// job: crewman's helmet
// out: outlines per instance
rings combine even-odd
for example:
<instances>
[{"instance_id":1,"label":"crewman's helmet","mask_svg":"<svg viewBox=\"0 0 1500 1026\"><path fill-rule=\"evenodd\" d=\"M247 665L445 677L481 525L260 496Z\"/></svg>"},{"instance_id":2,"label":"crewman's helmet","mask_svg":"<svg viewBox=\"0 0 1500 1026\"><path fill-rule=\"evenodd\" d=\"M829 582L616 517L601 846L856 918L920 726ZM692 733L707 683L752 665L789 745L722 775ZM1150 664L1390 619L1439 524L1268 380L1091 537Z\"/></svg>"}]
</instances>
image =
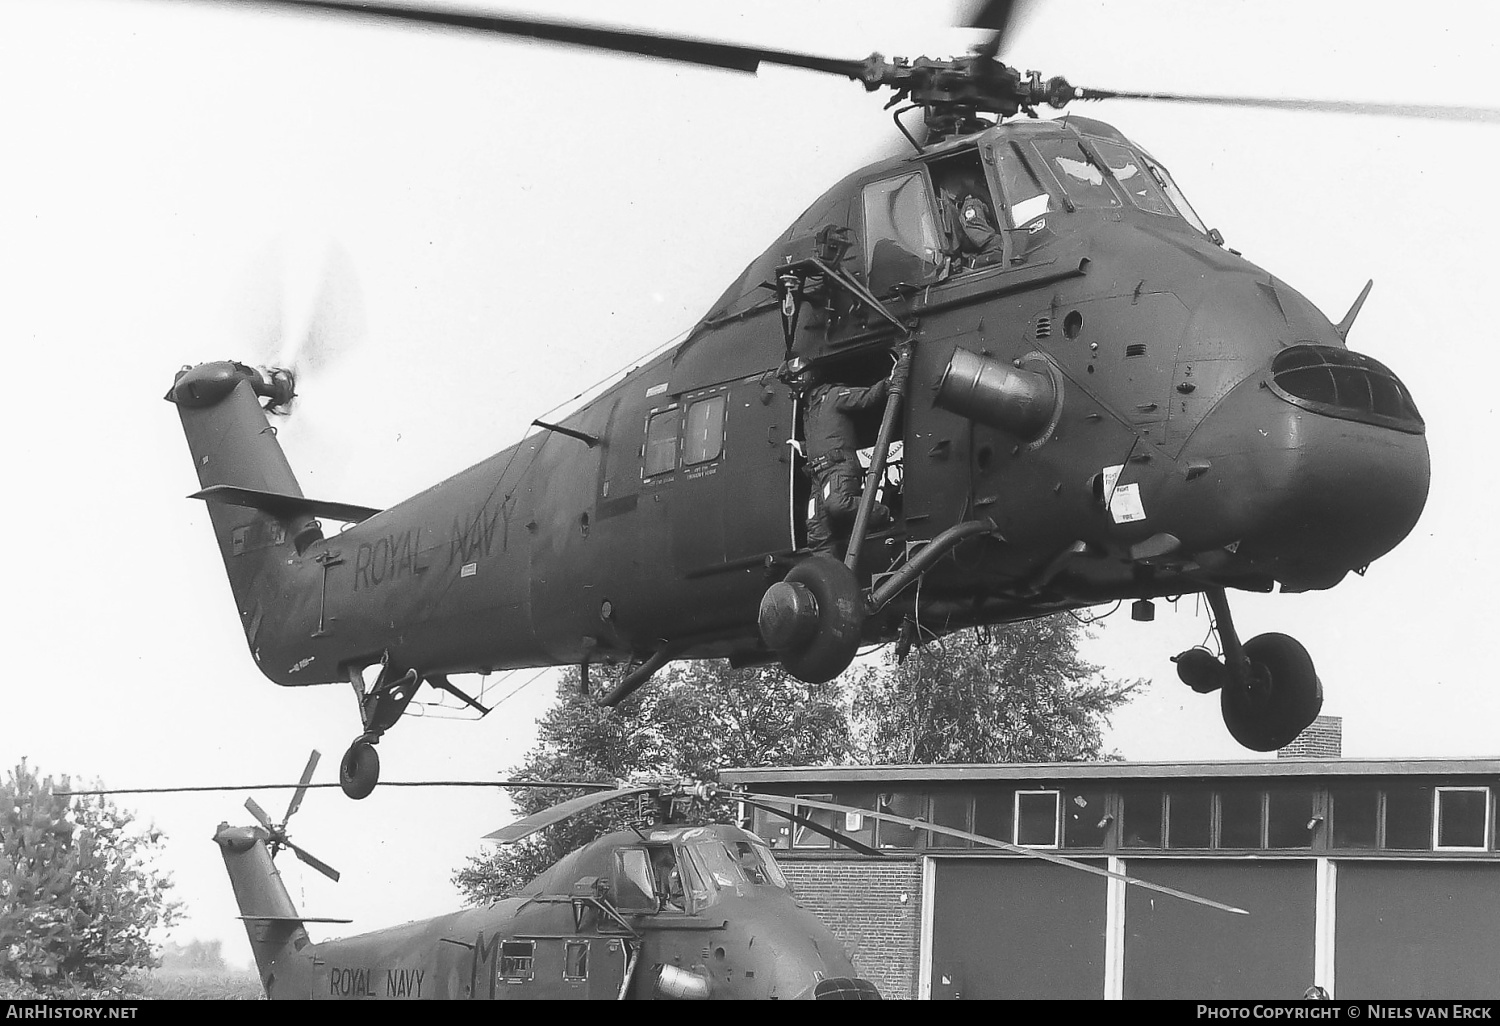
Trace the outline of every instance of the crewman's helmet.
<instances>
[{"instance_id":1,"label":"crewman's helmet","mask_svg":"<svg viewBox=\"0 0 1500 1026\"><path fill-rule=\"evenodd\" d=\"M778 376L783 382L796 389L803 390L810 388L819 383L819 376L817 371L806 358L798 356L785 361L778 372Z\"/></svg>"}]
</instances>

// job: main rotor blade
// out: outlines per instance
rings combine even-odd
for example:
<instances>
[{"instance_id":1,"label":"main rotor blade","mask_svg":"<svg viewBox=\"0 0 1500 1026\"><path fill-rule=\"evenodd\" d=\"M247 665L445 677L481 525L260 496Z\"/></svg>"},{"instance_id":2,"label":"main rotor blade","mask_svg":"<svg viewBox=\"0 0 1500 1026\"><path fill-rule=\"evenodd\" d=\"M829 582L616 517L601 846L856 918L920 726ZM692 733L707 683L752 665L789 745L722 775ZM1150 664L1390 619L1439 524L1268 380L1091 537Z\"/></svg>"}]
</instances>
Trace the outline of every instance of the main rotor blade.
<instances>
[{"instance_id":1,"label":"main rotor blade","mask_svg":"<svg viewBox=\"0 0 1500 1026\"><path fill-rule=\"evenodd\" d=\"M1312 99L1308 98L1266 98L1239 96L1116 91L1080 87L1076 93L1078 99L1131 99L1190 104L1399 117L1451 121L1500 123L1500 108Z\"/></svg>"},{"instance_id":2,"label":"main rotor blade","mask_svg":"<svg viewBox=\"0 0 1500 1026\"><path fill-rule=\"evenodd\" d=\"M667 60L754 74L762 62L859 79L866 65L865 60L845 60L772 49L764 49L691 38L609 28L600 26L491 15L453 9L362 3L351 0L191 0L227 5L268 7L321 12L342 16L438 26Z\"/></svg>"},{"instance_id":3,"label":"main rotor blade","mask_svg":"<svg viewBox=\"0 0 1500 1026\"><path fill-rule=\"evenodd\" d=\"M317 750L313 750L296 789L289 804L283 825L298 811L305 795L316 767L320 758L320 754Z\"/></svg>"},{"instance_id":4,"label":"main rotor blade","mask_svg":"<svg viewBox=\"0 0 1500 1026\"><path fill-rule=\"evenodd\" d=\"M486 835L484 839L506 844L515 843L545 828L580 812L619 798L654 792L661 789L656 785L635 785L578 797L557 804Z\"/></svg>"},{"instance_id":5,"label":"main rotor blade","mask_svg":"<svg viewBox=\"0 0 1500 1026\"><path fill-rule=\"evenodd\" d=\"M252 797L246 800L245 807L260 824L264 828L274 836L278 833L273 823L266 812Z\"/></svg>"},{"instance_id":6,"label":"main rotor blade","mask_svg":"<svg viewBox=\"0 0 1500 1026\"><path fill-rule=\"evenodd\" d=\"M1163 893L1205 906L1240 915L1248 915L1247 910L1090 865L1045 851L915 819L812 799L749 793L729 793L722 796L747 800L794 803L798 805L834 811L857 812L878 820L963 839L1108 878L1120 880L1127 884Z\"/></svg>"},{"instance_id":7,"label":"main rotor blade","mask_svg":"<svg viewBox=\"0 0 1500 1026\"><path fill-rule=\"evenodd\" d=\"M340 873L335 869L309 853L304 849L286 840L285 845L292 850L297 858L314 869L336 882L340 879Z\"/></svg>"},{"instance_id":8,"label":"main rotor blade","mask_svg":"<svg viewBox=\"0 0 1500 1026\"><path fill-rule=\"evenodd\" d=\"M885 853L834 829L797 814L791 811L745 797L739 799L746 804L785 818L798 825L829 838L839 844L865 855L877 857L885 857ZM797 805L796 800L790 800L788 804Z\"/></svg>"},{"instance_id":9,"label":"main rotor blade","mask_svg":"<svg viewBox=\"0 0 1500 1026\"><path fill-rule=\"evenodd\" d=\"M342 787L341 783L270 783L239 785L216 785L110 789L60 790L53 793L59 797L98 796L129 794L184 793L261 790L312 789ZM513 788L612 789L616 784L596 781L552 781L497 780L493 781L381 781L380 788L417 787L490 787Z\"/></svg>"},{"instance_id":10,"label":"main rotor blade","mask_svg":"<svg viewBox=\"0 0 1500 1026\"><path fill-rule=\"evenodd\" d=\"M1015 28L1019 9L1025 6L1025 0L985 0L968 20L967 27L993 30L993 35L977 48L977 52L993 59L999 54L1007 38Z\"/></svg>"}]
</instances>

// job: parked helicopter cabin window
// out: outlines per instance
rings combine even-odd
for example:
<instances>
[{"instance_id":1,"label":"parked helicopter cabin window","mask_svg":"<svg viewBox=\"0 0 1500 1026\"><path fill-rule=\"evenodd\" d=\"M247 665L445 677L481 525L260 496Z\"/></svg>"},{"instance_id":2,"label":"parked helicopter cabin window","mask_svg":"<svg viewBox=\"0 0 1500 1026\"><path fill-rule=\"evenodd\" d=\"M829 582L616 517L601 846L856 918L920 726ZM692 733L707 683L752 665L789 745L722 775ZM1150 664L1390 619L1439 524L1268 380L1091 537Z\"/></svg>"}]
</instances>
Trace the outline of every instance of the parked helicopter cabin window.
<instances>
[{"instance_id":1,"label":"parked helicopter cabin window","mask_svg":"<svg viewBox=\"0 0 1500 1026\"><path fill-rule=\"evenodd\" d=\"M577 982L588 980L588 962L589 940L570 940L565 942L565 953L563 975L564 981Z\"/></svg>"},{"instance_id":2,"label":"parked helicopter cabin window","mask_svg":"<svg viewBox=\"0 0 1500 1026\"><path fill-rule=\"evenodd\" d=\"M500 958L496 973L503 983L517 983L532 980L533 974L535 941L529 940L523 941L508 941L502 942Z\"/></svg>"},{"instance_id":3,"label":"parked helicopter cabin window","mask_svg":"<svg viewBox=\"0 0 1500 1026\"><path fill-rule=\"evenodd\" d=\"M1137 207L1151 213L1172 216L1176 213L1167 201L1155 179L1147 170L1144 162L1126 147L1114 141L1090 138L1089 142L1102 158L1117 182Z\"/></svg>"},{"instance_id":4,"label":"parked helicopter cabin window","mask_svg":"<svg viewBox=\"0 0 1500 1026\"><path fill-rule=\"evenodd\" d=\"M673 406L665 410L651 413L648 421L643 470L643 477L648 478L672 471L676 466L678 414L677 407Z\"/></svg>"},{"instance_id":5,"label":"parked helicopter cabin window","mask_svg":"<svg viewBox=\"0 0 1500 1026\"><path fill-rule=\"evenodd\" d=\"M1373 849L1378 846L1378 827L1380 816L1380 792L1374 787L1338 787L1329 790L1331 825L1331 847L1338 848Z\"/></svg>"},{"instance_id":6,"label":"parked helicopter cabin window","mask_svg":"<svg viewBox=\"0 0 1500 1026\"><path fill-rule=\"evenodd\" d=\"M1054 790L1023 791L1016 791L1015 802L1015 835L1017 844L1041 848L1055 848L1059 846L1059 792Z\"/></svg>"},{"instance_id":7,"label":"parked helicopter cabin window","mask_svg":"<svg viewBox=\"0 0 1500 1026\"><path fill-rule=\"evenodd\" d=\"M1487 849L1489 812L1489 789L1484 787L1437 787L1435 796L1434 849L1439 850L1481 851Z\"/></svg>"},{"instance_id":8,"label":"parked helicopter cabin window","mask_svg":"<svg viewBox=\"0 0 1500 1026\"><path fill-rule=\"evenodd\" d=\"M1165 168L1150 158L1143 158L1149 172L1170 199L1179 214L1201 233L1207 236L1209 232L1206 226L1198 216Z\"/></svg>"},{"instance_id":9,"label":"parked helicopter cabin window","mask_svg":"<svg viewBox=\"0 0 1500 1026\"><path fill-rule=\"evenodd\" d=\"M1121 203L1107 182L1105 172L1095 164L1075 140L1063 139L1038 139L1033 144L1073 205L1080 209L1101 209L1118 207Z\"/></svg>"},{"instance_id":10,"label":"parked helicopter cabin window","mask_svg":"<svg viewBox=\"0 0 1500 1026\"><path fill-rule=\"evenodd\" d=\"M684 434L684 467L709 461L718 457L722 451L726 397L721 394L694 402L688 406Z\"/></svg>"},{"instance_id":11,"label":"parked helicopter cabin window","mask_svg":"<svg viewBox=\"0 0 1500 1026\"><path fill-rule=\"evenodd\" d=\"M900 177L871 184L864 189L865 232L864 236L865 256L869 289L878 296L900 284L920 284L934 279L943 258L929 190L920 171Z\"/></svg>"},{"instance_id":12,"label":"parked helicopter cabin window","mask_svg":"<svg viewBox=\"0 0 1500 1026\"><path fill-rule=\"evenodd\" d=\"M653 880L653 870L649 856L643 848L626 848L615 851L615 885L613 890L615 906L623 911L654 912L658 910L659 904Z\"/></svg>"}]
</instances>

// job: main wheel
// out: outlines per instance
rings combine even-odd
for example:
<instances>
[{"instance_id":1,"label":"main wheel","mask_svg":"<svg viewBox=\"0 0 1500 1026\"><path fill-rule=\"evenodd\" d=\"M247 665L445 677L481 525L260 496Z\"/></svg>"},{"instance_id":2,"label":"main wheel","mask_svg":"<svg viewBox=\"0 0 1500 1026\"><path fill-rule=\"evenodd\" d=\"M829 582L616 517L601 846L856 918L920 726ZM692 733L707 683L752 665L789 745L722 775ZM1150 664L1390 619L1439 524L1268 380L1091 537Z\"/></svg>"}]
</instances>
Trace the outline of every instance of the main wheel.
<instances>
[{"instance_id":1,"label":"main wheel","mask_svg":"<svg viewBox=\"0 0 1500 1026\"><path fill-rule=\"evenodd\" d=\"M1292 741L1315 719L1322 707L1323 693L1311 659L1305 648L1294 638L1277 632L1255 636L1244 644L1243 650L1250 667L1250 681L1246 684L1227 683L1221 690L1221 711L1226 727L1237 742L1249 749L1266 752L1284 747Z\"/></svg>"},{"instance_id":2,"label":"main wheel","mask_svg":"<svg viewBox=\"0 0 1500 1026\"><path fill-rule=\"evenodd\" d=\"M822 553L797 564L783 581L769 587L760 605L759 624L762 637L792 675L807 683L824 683L846 670L857 650L864 621L864 596L853 573L841 561Z\"/></svg>"},{"instance_id":3,"label":"main wheel","mask_svg":"<svg viewBox=\"0 0 1500 1026\"><path fill-rule=\"evenodd\" d=\"M376 786L379 776L379 757L373 745L361 737L352 744L341 760L339 776L341 788L349 798L359 800L368 796Z\"/></svg>"}]
</instances>

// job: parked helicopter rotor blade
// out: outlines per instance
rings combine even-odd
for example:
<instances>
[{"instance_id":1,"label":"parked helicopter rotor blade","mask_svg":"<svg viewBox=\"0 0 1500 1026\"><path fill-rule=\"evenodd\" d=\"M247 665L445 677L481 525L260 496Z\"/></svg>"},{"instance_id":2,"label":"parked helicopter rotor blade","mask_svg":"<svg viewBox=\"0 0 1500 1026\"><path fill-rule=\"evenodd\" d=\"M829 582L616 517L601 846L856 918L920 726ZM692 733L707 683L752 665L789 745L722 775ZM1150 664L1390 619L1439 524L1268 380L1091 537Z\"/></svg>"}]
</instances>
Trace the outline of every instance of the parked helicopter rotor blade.
<instances>
[{"instance_id":1,"label":"parked helicopter rotor blade","mask_svg":"<svg viewBox=\"0 0 1500 1026\"><path fill-rule=\"evenodd\" d=\"M868 856L885 857L885 853L832 828L797 814L790 810L750 799L746 797L740 797L744 804L752 806L789 820L796 824L830 839L843 846ZM789 800L789 804L797 804L793 801Z\"/></svg>"},{"instance_id":2,"label":"parked helicopter rotor blade","mask_svg":"<svg viewBox=\"0 0 1500 1026\"><path fill-rule=\"evenodd\" d=\"M660 791L659 785L635 785L582 796L562 802L485 835L484 839L506 844L515 843L547 827L585 810L621 798Z\"/></svg>"},{"instance_id":3,"label":"parked helicopter rotor blade","mask_svg":"<svg viewBox=\"0 0 1500 1026\"><path fill-rule=\"evenodd\" d=\"M283 821L284 825L297 812L305 796L312 777L321 755L317 750L313 750L296 789L293 794Z\"/></svg>"},{"instance_id":4,"label":"parked helicopter rotor blade","mask_svg":"<svg viewBox=\"0 0 1500 1026\"><path fill-rule=\"evenodd\" d=\"M287 841L283 841L286 847L292 850L294 854L299 860L336 882L340 879L340 872L294 843Z\"/></svg>"},{"instance_id":5,"label":"parked helicopter rotor blade","mask_svg":"<svg viewBox=\"0 0 1500 1026\"><path fill-rule=\"evenodd\" d=\"M813 799L742 792L725 792L721 797L750 801L780 803L794 802L796 805L838 812L856 812L883 822L888 822L924 831L962 839L1112 879L1234 914L1249 915L1244 909L1090 865L1049 852L911 818Z\"/></svg>"},{"instance_id":6,"label":"parked helicopter rotor blade","mask_svg":"<svg viewBox=\"0 0 1500 1026\"><path fill-rule=\"evenodd\" d=\"M492 15L454 9L356 2L352 0L206 0L221 5L268 7L309 11L376 20L423 24L641 56L748 73L755 73L763 62L859 79L867 65L865 60L846 60L772 49L765 49L691 38L573 23Z\"/></svg>"},{"instance_id":7,"label":"parked helicopter rotor blade","mask_svg":"<svg viewBox=\"0 0 1500 1026\"><path fill-rule=\"evenodd\" d=\"M1076 91L1076 99L1132 99L1189 104L1398 117L1448 121L1500 123L1500 108L1379 102L1328 100L1305 98L1273 98L1221 95L1206 95L1106 90L1080 87Z\"/></svg>"}]
</instances>

